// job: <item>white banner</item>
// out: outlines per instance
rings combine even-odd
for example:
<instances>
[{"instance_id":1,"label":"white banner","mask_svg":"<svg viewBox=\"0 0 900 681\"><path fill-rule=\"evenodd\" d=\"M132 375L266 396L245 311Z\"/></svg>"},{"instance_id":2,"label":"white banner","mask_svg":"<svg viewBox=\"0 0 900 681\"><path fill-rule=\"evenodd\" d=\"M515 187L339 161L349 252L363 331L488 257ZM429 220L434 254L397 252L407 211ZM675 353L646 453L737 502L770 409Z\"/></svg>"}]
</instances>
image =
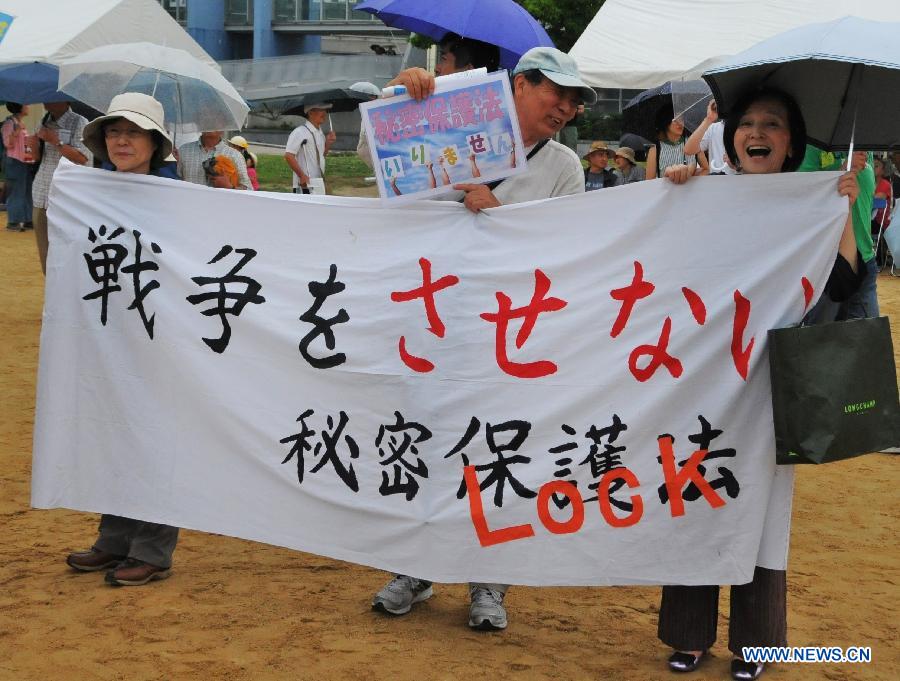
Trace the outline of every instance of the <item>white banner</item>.
<instances>
[{"instance_id":1,"label":"white banner","mask_svg":"<svg viewBox=\"0 0 900 681\"><path fill-rule=\"evenodd\" d=\"M261 541L436 580L532 584L739 583L750 580L755 563L776 569L785 565L790 521L791 469L775 467L765 331L797 322L820 293L831 268L848 205L836 192L836 173L701 178L681 187L659 180L472 214L459 204L431 201L384 209L377 200L322 198L218 190L172 181L64 165L56 173L50 203L51 242L41 343L32 504L109 513Z\"/></svg>"}]
</instances>

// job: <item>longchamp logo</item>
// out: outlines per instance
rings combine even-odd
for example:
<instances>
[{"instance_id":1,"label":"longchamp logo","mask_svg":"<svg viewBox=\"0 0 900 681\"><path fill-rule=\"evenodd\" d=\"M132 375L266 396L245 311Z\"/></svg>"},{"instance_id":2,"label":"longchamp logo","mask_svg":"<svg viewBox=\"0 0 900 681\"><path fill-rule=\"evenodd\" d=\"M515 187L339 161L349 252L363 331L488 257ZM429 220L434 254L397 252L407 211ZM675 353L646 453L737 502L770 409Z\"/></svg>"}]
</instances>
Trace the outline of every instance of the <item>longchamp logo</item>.
<instances>
[{"instance_id":1,"label":"longchamp logo","mask_svg":"<svg viewBox=\"0 0 900 681\"><path fill-rule=\"evenodd\" d=\"M844 406L844 413L849 414L868 412L876 406L876 400L872 400L868 401L848 404Z\"/></svg>"}]
</instances>

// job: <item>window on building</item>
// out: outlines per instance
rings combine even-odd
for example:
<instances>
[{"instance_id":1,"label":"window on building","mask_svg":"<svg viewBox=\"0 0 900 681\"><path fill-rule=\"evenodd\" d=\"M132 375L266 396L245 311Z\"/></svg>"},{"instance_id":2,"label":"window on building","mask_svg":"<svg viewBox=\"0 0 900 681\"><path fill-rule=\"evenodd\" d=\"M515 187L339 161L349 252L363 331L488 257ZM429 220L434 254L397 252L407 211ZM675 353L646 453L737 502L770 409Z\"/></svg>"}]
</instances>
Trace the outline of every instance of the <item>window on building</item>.
<instances>
[{"instance_id":1,"label":"window on building","mask_svg":"<svg viewBox=\"0 0 900 681\"><path fill-rule=\"evenodd\" d=\"M348 16L351 21L379 21L372 13L358 11L353 8L364 0L348 0L348 4L349 12Z\"/></svg>"},{"instance_id":2,"label":"window on building","mask_svg":"<svg viewBox=\"0 0 900 681\"><path fill-rule=\"evenodd\" d=\"M301 18L298 12L301 3L294 0L274 0L273 7L273 21L276 23L290 23L298 21Z\"/></svg>"},{"instance_id":3,"label":"window on building","mask_svg":"<svg viewBox=\"0 0 900 681\"><path fill-rule=\"evenodd\" d=\"M175 19L181 23L186 23L187 19L187 5L186 0L159 0L164 9Z\"/></svg>"},{"instance_id":4,"label":"window on building","mask_svg":"<svg viewBox=\"0 0 900 681\"><path fill-rule=\"evenodd\" d=\"M225 24L233 24L247 25L253 23L253 5L252 0L226 0L225 7Z\"/></svg>"},{"instance_id":5,"label":"window on building","mask_svg":"<svg viewBox=\"0 0 900 681\"><path fill-rule=\"evenodd\" d=\"M323 20L346 20L347 16L347 0L322 0L323 10Z\"/></svg>"},{"instance_id":6,"label":"window on building","mask_svg":"<svg viewBox=\"0 0 900 681\"><path fill-rule=\"evenodd\" d=\"M366 12L361 12L354 9L362 0L273 0L273 22L278 23L296 23L308 21L314 22L325 21L352 21L379 22L373 15Z\"/></svg>"},{"instance_id":7,"label":"window on building","mask_svg":"<svg viewBox=\"0 0 900 681\"><path fill-rule=\"evenodd\" d=\"M594 112L607 114L620 113L629 100L641 92L641 90L633 89L609 89L602 88L597 89L598 101L592 108Z\"/></svg>"}]
</instances>

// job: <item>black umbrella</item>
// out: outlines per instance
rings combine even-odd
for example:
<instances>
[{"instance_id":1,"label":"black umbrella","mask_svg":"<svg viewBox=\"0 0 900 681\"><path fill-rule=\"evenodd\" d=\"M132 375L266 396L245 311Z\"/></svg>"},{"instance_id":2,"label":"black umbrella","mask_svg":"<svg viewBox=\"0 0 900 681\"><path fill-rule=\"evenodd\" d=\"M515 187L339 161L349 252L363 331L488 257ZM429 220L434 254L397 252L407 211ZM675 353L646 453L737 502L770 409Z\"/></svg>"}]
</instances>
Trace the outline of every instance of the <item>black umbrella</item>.
<instances>
[{"instance_id":1,"label":"black umbrella","mask_svg":"<svg viewBox=\"0 0 900 681\"><path fill-rule=\"evenodd\" d=\"M694 81L671 81L655 88L643 91L629 101L623 110L623 132L633 133L650 140L657 140L656 121L661 111L665 111L665 117L670 121L678 115L684 119L685 127L689 130L695 129L707 111L705 101L711 97L710 88L701 80Z\"/></svg>"},{"instance_id":2,"label":"black umbrella","mask_svg":"<svg viewBox=\"0 0 900 681\"><path fill-rule=\"evenodd\" d=\"M360 103L369 101L373 98L367 94L346 88L335 88L327 91L311 93L295 98L291 107L284 110L284 115L303 115L303 107L308 104L321 103L328 103L332 104L331 112L342 112L355 111Z\"/></svg>"},{"instance_id":3,"label":"black umbrella","mask_svg":"<svg viewBox=\"0 0 900 681\"><path fill-rule=\"evenodd\" d=\"M646 149L654 143L638 135L631 133L624 133L619 140L619 147L628 147L634 150L636 161L646 161Z\"/></svg>"},{"instance_id":4,"label":"black umbrella","mask_svg":"<svg viewBox=\"0 0 900 681\"><path fill-rule=\"evenodd\" d=\"M333 88L318 89L296 95L273 99L250 101L252 111L262 110L272 114L293 115L304 115L303 108L307 104L322 103L332 104L331 112L342 112L355 111L360 103L370 101L372 96L349 88L331 87Z\"/></svg>"}]
</instances>

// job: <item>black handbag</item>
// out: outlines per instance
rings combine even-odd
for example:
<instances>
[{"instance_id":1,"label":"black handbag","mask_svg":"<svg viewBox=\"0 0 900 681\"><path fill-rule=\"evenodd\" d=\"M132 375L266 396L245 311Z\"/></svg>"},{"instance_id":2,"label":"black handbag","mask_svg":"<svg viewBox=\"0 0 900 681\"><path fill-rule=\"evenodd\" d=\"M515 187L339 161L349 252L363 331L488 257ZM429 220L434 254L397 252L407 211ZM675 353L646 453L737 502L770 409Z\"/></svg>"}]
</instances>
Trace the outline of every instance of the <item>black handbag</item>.
<instances>
[{"instance_id":1,"label":"black handbag","mask_svg":"<svg viewBox=\"0 0 900 681\"><path fill-rule=\"evenodd\" d=\"M768 334L773 413L776 444L776 464L816 464L832 462L900 445L900 408L890 327L887 316L770 330Z\"/></svg>"}]
</instances>

